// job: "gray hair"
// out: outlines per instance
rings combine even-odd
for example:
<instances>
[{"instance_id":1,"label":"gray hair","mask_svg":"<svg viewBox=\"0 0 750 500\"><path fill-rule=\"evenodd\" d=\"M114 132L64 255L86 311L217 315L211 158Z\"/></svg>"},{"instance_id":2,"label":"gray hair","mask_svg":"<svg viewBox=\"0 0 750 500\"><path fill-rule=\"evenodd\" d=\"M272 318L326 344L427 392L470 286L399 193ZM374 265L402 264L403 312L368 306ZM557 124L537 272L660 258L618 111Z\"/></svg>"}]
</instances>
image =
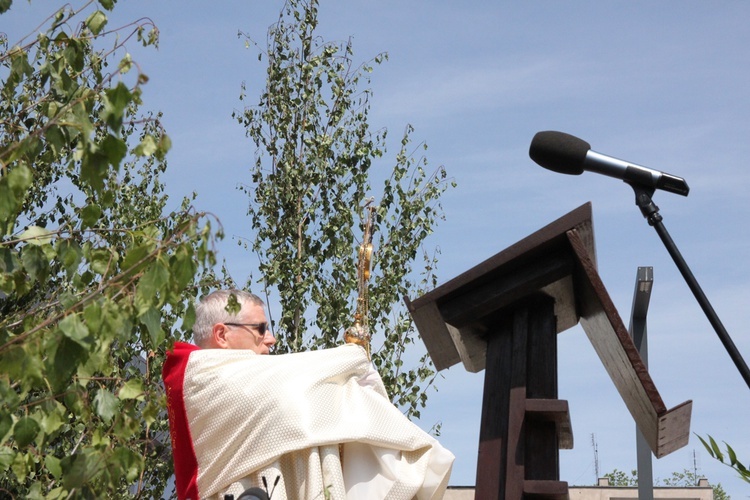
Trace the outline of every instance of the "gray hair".
<instances>
[{"instance_id":1,"label":"gray hair","mask_svg":"<svg viewBox=\"0 0 750 500\"><path fill-rule=\"evenodd\" d=\"M237 314L231 314L226 309L231 295L235 296L241 308L240 311L247 305L255 305L264 306L264 302L256 295L245 291L233 289L226 290L218 290L202 298L195 308L196 317L193 327L193 337L196 345L203 347L207 345L212 333L214 325L218 323L225 323L237 320Z\"/></svg>"}]
</instances>

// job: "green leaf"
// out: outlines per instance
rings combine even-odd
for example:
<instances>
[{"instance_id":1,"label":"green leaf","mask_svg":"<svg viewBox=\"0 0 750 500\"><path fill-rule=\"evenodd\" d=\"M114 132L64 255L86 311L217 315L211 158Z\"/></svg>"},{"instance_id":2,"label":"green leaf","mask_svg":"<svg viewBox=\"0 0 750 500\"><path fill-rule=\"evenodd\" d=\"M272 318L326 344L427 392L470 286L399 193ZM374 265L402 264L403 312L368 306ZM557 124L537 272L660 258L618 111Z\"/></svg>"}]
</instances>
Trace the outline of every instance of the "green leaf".
<instances>
[{"instance_id":1,"label":"green leaf","mask_svg":"<svg viewBox=\"0 0 750 500\"><path fill-rule=\"evenodd\" d=\"M59 480L61 478L62 474L61 460L57 458L50 454L47 454L44 459L45 465L47 469L54 478Z\"/></svg>"},{"instance_id":2,"label":"green leaf","mask_svg":"<svg viewBox=\"0 0 750 500\"><path fill-rule=\"evenodd\" d=\"M34 464L33 459L30 453L19 452L15 457L11 467L12 472L20 482L24 482L29 473L33 470Z\"/></svg>"},{"instance_id":3,"label":"green leaf","mask_svg":"<svg viewBox=\"0 0 750 500\"><path fill-rule=\"evenodd\" d=\"M91 444L96 447L110 447L111 440L108 435L103 433L101 428L94 429L91 439Z\"/></svg>"},{"instance_id":4,"label":"green leaf","mask_svg":"<svg viewBox=\"0 0 750 500\"><path fill-rule=\"evenodd\" d=\"M19 261L17 253L6 247L0 246L0 272L11 274L19 267Z\"/></svg>"},{"instance_id":5,"label":"green leaf","mask_svg":"<svg viewBox=\"0 0 750 500\"><path fill-rule=\"evenodd\" d=\"M99 150L92 150L82 157L80 169L81 179L97 192L100 192L104 186L104 181L108 176L109 158L105 153Z\"/></svg>"},{"instance_id":6,"label":"green leaf","mask_svg":"<svg viewBox=\"0 0 750 500\"><path fill-rule=\"evenodd\" d=\"M8 78L20 82L24 76L29 78L33 73L33 69L28 60L28 55L26 51L14 47L9 53L11 60L11 76Z\"/></svg>"},{"instance_id":7,"label":"green leaf","mask_svg":"<svg viewBox=\"0 0 750 500\"><path fill-rule=\"evenodd\" d=\"M101 341L97 342L94 349L86 350L85 362L83 362L78 366L77 373L80 384L85 385L87 381L98 373L110 373L113 368L113 356L117 355L116 346L113 350L111 338L103 339L103 335L96 335L97 339L102 338Z\"/></svg>"},{"instance_id":8,"label":"green leaf","mask_svg":"<svg viewBox=\"0 0 750 500\"><path fill-rule=\"evenodd\" d=\"M9 447L5 446L0 446L0 470L7 470L14 461L16 456L16 451L15 451Z\"/></svg>"},{"instance_id":9,"label":"green leaf","mask_svg":"<svg viewBox=\"0 0 750 500\"><path fill-rule=\"evenodd\" d=\"M99 35L107 22L107 16L102 12L97 10L88 17L85 22L86 25L91 31L94 35Z\"/></svg>"},{"instance_id":10,"label":"green leaf","mask_svg":"<svg viewBox=\"0 0 750 500\"><path fill-rule=\"evenodd\" d=\"M53 151L55 155L60 155L66 146L66 139L63 132L61 128L57 126L50 126L45 133L45 138L48 145Z\"/></svg>"},{"instance_id":11,"label":"green leaf","mask_svg":"<svg viewBox=\"0 0 750 500\"><path fill-rule=\"evenodd\" d=\"M105 9L109 11L111 11L113 8L116 0L99 0L99 4Z\"/></svg>"},{"instance_id":12,"label":"green leaf","mask_svg":"<svg viewBox=\"0 0 750 500\"><path fill-rule=\"evenodd\" d=\"M131 483L138 478L142 466L141 457L133 452L133 451L123 447L118 447L111 456L110 466L111 464L110 470L114 469L118 475L121 474L127 483Z\"/></svg>"},{"instance_id":13,"label":"green leaf","mask_svg":"<svg viewBox=\"0 0 750 500\"><path fill-rule=\"evenodd\" d=\"M37 421L31 417L23 417L17 421L13 428L13 436L19 449L22 449L29 445L36 437L40 430L40 427Z\"/></svg>"},{"instance_id":14,"label":"green leaf","mask_svg":"<svg viewBox=\"0 0 750 500\"><path fill-rule=\"evenodd\" d=\"M170 277L168 268L160 260L156 260L149 267L139 281L137 287L137 296L141 299L141 303L148 304L152 302L159 294L163 293Z\"/></svg>"},{"instance_id":15,"label":"green leaf","mask_svg":"<svg viewBox=\"0 0 750 500\"><path fill-rule=\"evenodd\" d=\"M7 12L10 8L12 4L12 0L0 0L0 14Z\"/></svg>"},{"instance_id":16,"label":"green leaf","mask_svg":"<svg viewBox=\"0 0 750 500\"><path fill-rule=\"evenodd\" d=\"M105 90L105 96L103 102L102 118L113 132L120 134L125 113L129 104L133 100L133 95L124 83L119 82L115 87Z\"/></svg>"},{"instance_id":17,"label":"green leaf","mask_svg":"<svg viewBox=\"0 0 750 500\"><path fill-rule=\"evenodd\" d=\"M132 58L130 54L126 53L120 61L118 67L120 73L125 74L131 70L132 66Z\"/></svg>"},{"instance_id":18,"label":"green leaf","mask_svg":"<svg viewBox=\"0 0 750 500\"><path fill-rule=\"evenodd\" d=\"M53 434L67 423L67 413L64 409L64 406L56 402L57 404L54 408L43 414L41 421L41 430L47 435Z\"/></svg>"},{"instance_id":19,"label":"green leaf","mask_svg":"<svg viewBox=\"0 0 750 500\"><path fill-rule=\"evenodd\" d=\"M713 456L715 456L718 460L722 462L724 461L724 457L718 445L713 438L709 435L710 445L711 443L711 448L713 451Z\"/></svg>"},{"instance_id":20,"label":"green leaf","mask_svg":"<svg viewBox=\"0 0 750 500\"><path fill-rule=\"evenodd\" d=\"M18 238L24 240L30 244L35 245L39 245L50 244L52 232L44 228L36 226L29 226Z\"/></svg>"},{"instance_id":21,"label":"green leaf","mask_svg":"<svg viewBox=\"0 0 750 500\"><path fill-rule=\"evenodd\" d=\"M78 303L79 299L74 294L69 291L65 290L60 293L58 299L60 303L66 309L73 309Z\"/></svg>"},{"instance_id":22,"label":"green leaf","mask_svg":"<svg viewBox=\"0 0 750 500\"><path fill-rule=\"evenodd\" d=\"M739 463L738 462L735 451L725 442L726 447L731 466L735 466Z\"/></svg>"},{"instance_id":23,"label":"green leaf","mask_svg":"<svg viewBox=\"0 0 750 500\"><path fill-rule=\"evenodd\" d=\"M157 349L164 340L165 336L161 328L161 319L159 311L155 308L151 307L140 316L140 320L147 328L153 349Z\"/></svg>"},{"instance_id":24,"label":"green leaf","mask_svg":"<svg viewBox=\"0 0 750 500\"><path fill-rule=\"evenodd\" d=\"M101 151L105 154L108 160L109 164L117 170L120 164L127 154L127 145L124 139L121 139L111 135L107 135L101 143L100 146Z\"/></svg>"},{"instance_id":25,"label":"green leaf","mask_svg":"<svg viewBox=\"0 0 750 500\"><path fill-rule=\"evenodd\" d=\"M122 400L135 399L139 400L143 400L144 396L144 392L142 382L137 379L130 379L123 384L118 393L118 398Z\"/></svg>"},{"instance_id":26,"label":"green leaf","mask_svg":"<svg viewBox=\"0 0 750 500\"><path fill-rule=\"evenodd\" d=\"M90 333L95 335L100 332L103 321L102 315L103 313L101 305L97 302L92 302L85 307L83 313L83 317Z\"/></svg>"},{"instance_id":27,"label":"green leaf","mask_svg":"<svg viewBox=\"0 0 750 500\"><path fill-rule=\"evenodd\" d=\"M41 281L45 280L48 274L49 266L48 258L42 249L37 246L27 246L22 251L21 256L21 260L29 277L32 282Z\"/></svg>"},{"instance_id":28,"label":"green leaf","mask_svg":"<svg viewBox=\"0 0 750 500\"><path fill-rule=\"evenodd\" d=\"M43 381L42 374L43 368L41 360L38 354L33 352L30 345L25 344L20 346L15 346L8 349L0 355L0 365L11 380L20 381L24 389L28 389L37 384Z\"/></svg>"},{"instance_id":29,"label":"green leaf","mask_svg":"<svg viewBox=\"0 0 750 500\"><path fill-rule=\"evenodd\" d=\"M129 313L122 310L115 305L108 303L103 307L104 313L102 317L102 335L108 338L113 338L124 343L132 342L131 336L135 319L130 316Z\"/></svg>"},{"instance_id":30,"label":"green leaf","mask_svg":"<svg viewBox=\"0 0 750 500\"><path fill-rule=\"evenodd\" d=\"M93 204L89 204L81 210L81 214L82 228L90 228L94 227L100 218L102 214L102 210L100 206L92 203Z\"/></svg>"},{"instance_id":31,"label":"green leaf","mask_svg":"<svg viewBox=\"0 0 750 500\"><path fill-rule=\"evenodd\" d=\"M85 102L76 102L65 116L66 121L78 132L78 137L81 141L78 147L78 152L81 154L87 153L86 149L94 131L94 127L91 121L91 117L84 103Z\"/></svg>"},{"instance_id":32,"label":"green leaf","mask_svg":"<svg viewBox=\"0 0 750 500\"><path fill-rule=\"evenodd\" d=\"M71 38L69 42L62 51L64 58L68 65L76 72L82 71L84 66L84 53L83 49L85 45L75 38Z\"/></svg>"},{"instance_id":33,"label":"green leaf","mask_svg":"<svg viewBox=\"0 0 750 500\"><path fill-rule=\"evenodd\" d=\"M146 135L142 140L140 144L134 149L134 154L138 156L143 156L147 157L152 155L158 150L157 142L152 135Z\"/></svg>"},{"instance_id":34,"label":"green leaf","mask_svg":"<svg viewBox=\"0 0 750 500\"><path fill-rule=\"evenodd\" d=\"M62 337L56 348L51 365L47 367L47 378L52 388L55 393L60 393L72 382L72 378L79 366L85 362L86 356L88 351L81 343L68 337Z\"/></svg>"},{"instance_id":35,"label":"green leaf","mask_svg":"<svg viewBox=\"0 0 750 500\"><path fill-rule=\"evenodd\" d=\"M117 412L119 403L117 398L108 390L104 388L100 388L97 393L94 399L94 405L96 413L107 423L111 422L112 418Z\"/></svg>"},{"instance_id":36,"label":"green leaf","mask_svg":"<svg viewBox=\"0 0 750 500\"><path fill-rule=\"evenodd\" d=\"M157 159L162 160L165 158L166 154L172 147L172 143L170 137L166 134L163 133L159 136L158 147L154 154Z\"/></svg>"},{"instance_id":37,"label":"green leaf","mask_svg":"<svg viewBox=\"0 0 750 500\"><path fill-rule=\"evenodd\" d=\"M91 269L95 272L103 276L107 276L113 272L114 261L116 256L114 253L114 249L102 248L96 248L91 251L89 256Z\"/></svg>"},{"instance_id":38,"label":"green leaf","mask_svg":"<svg viewBox=\"0 0 750 500\"><path fill-rule=\"evenodd\" d=\"M143 418L147 425L147 426L151 426L159 417L163 410L160 405L153 402L154 401L149 401L149 402L144 409L142 414Z\"/></svg>"},{"instance_id":39,"label":"green leaf","mask_svg":"<svg viewBox=\"0 0 750 500\"><path fill-rule=\"evenodd\" d=\"M79 245L74 241L70 239L66 239L62 240L59 240L56 248L59 261L63 266L69 278L77 271L79 265L82 261L83 253Z\"/></svg>"},{"instance_id":40,"label":"green leaf","mask_svg":"<svg viewBox=\"0 0 750 500\"><path fill-rule=\"evenodd\" d=\"M182 319L182 329L185 331L190 331L195 323L195 309L194 305L191 301L187 307Z\"/></svg>"},{"instance_id":41,"label":"green leaf","mask_svg":"<svg viewBox=\"0 0 750 500\"><path fill-rule=\"evenodd\" d=\"M171 277L174 281L174 285L177 291L181 291L185 287L192 281L197 271L197 267L193 256L186 246L181 246L170 260L170 273Z\"/></svg>"},{"instance_id":42,"label":"green leaf","mask_svg":"<svg viewBox=\"0 0 750 500\"><path fill-rule=\"evenodd\" d=\"M85 348L89 347L91 343L91 339L89 337L89 330L77 314L72 314L60 321L59 326L61 332L70 339L78 343Z\"/></svg>"},{"instance_id":43,"label":"green leaf","mask_svg":"<svg viewBox=\"0 0 750 500\"><path fill-rule=\"evenodd\" d=\"M7 413L3 412L0 416L0 444L4 443L10 432L13 425L13 421L11 415Z\"/></svg>"},{"instance_id":44,"label":"green leaf","mask_svg":"<svg viewBox=\"0 0 750 500\"><path fill-rule=\"evenodd\" d=\"M86 483L88 476L90 465L85 454L81 453L67 456L62 459L60 463L63 475L63 483L66 489L71 490L80 488Z\"/></svg>"},{"instance_id":45,"label":"green leaf","mask_svg":"<svg viewBox=\"0 0 750 500\"><path fill-rule=\"evenodd\" d=\"M30 169L24 165L20 164L15 166L11 169L6 168L5 172L0 178L0 225L7 222L15 219L16 213L24 200L25 194L33 182L33 175ZM7 233L4 227L0 227L2 231Z\"/></svg>"},{"instance_id":46,"label":"green leaf","mask_svg":"<svg viewBox=\"0 0 750 500\"><path fill-rule=\"evenodd\" d=\"M147 262L147 258L153 250L154 246L150 243L145 243L132 248L126 253L121 265L123 271L127 271L136 272L143 268Z\"/></svg>"}]
</instances>

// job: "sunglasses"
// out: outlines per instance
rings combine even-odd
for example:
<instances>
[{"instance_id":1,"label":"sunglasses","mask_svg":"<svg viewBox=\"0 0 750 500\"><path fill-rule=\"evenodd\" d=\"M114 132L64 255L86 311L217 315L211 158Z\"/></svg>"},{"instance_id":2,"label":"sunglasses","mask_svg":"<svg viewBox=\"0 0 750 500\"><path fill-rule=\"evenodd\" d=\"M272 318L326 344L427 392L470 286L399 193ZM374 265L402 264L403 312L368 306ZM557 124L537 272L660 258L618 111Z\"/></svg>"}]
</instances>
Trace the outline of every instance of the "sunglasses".
<instances>
[{"instance_id":1,"label":"sunglasses","mask_svg":"<svg viewBox=\"0 0 750 500\"><path fill-rule=\"evenodd\" d=\"M261 323L224 323L224 325L235 326L245 326L250 327L256 330L260 336L264 336L268 332L270 331L268 323L265 322Z\"/></svg>"}]
</instances>

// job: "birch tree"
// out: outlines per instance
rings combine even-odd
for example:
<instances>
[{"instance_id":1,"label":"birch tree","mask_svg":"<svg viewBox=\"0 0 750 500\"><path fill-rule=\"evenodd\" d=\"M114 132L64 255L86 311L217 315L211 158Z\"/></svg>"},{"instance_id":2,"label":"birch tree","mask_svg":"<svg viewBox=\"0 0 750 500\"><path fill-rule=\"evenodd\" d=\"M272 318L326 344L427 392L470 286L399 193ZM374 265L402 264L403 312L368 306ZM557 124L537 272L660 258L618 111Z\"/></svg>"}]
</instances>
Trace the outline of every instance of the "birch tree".
<instances>
[{"instance_id":1,"label":"birch tree","mask_svg":"<svg viewBox=\"0 0 750 500\"><path fill-rule=\"evenodd\" d=\"M372 198L377 206L372 259L372 279L369 297L374 360L393 399L408 415L417 416L428 398L425 389L435 375L428 356L407 357L407 349L418 337L402 301L404 294L413 296L435 285L436 251L423 245L443 215L439 197L453 183L442 166L431 170L425 155L426 144L412 141L413 128L407 125L394 155L387 154L387 129L371 130L369 121L372 93L368 87L372 70L388 58L384 53L365 63L356 63L351 41L340 43L324 42L317 33L318 1L287 0L277 23L268 30L265 48L258 46L260 60L267 62L266 83L257 100L235 115L257 148L249 180L243 187L249 198L250 246L260 260L260 277L248 287L265 289L280 301L281 313L274 318L279 350L283 352L330 347L341 342L343 332L351 323L356 304L357 276L356 251L362 236L362 207ZM249 100L247 88L243 88L242 101ZM245 35L249 45L255 42Z\"/></svg>"}]
</instances>

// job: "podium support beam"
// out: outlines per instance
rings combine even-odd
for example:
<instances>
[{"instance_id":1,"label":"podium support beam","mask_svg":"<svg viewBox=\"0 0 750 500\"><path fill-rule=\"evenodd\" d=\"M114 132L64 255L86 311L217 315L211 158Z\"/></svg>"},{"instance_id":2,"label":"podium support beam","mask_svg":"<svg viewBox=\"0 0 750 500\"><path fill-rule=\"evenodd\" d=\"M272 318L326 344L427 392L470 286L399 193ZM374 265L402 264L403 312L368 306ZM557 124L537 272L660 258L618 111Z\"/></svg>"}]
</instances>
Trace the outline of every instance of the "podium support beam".
<instances>
[{"instance_id":1,"label":"podium support beam","mask_svg":"<svg viewBox=\"0 0 750 500\"><path fill-rule=\"evenodd\" d=\"M554 300L547 296L539 294L488 321L491 326L487 334L487 359L485 375L476 485L476 497L490 499L523 498L527 481L558 481L559 475L558 431L555 421L530 417L528 400L557 400L557 351Z\"/></svg>"}]
</instances>

